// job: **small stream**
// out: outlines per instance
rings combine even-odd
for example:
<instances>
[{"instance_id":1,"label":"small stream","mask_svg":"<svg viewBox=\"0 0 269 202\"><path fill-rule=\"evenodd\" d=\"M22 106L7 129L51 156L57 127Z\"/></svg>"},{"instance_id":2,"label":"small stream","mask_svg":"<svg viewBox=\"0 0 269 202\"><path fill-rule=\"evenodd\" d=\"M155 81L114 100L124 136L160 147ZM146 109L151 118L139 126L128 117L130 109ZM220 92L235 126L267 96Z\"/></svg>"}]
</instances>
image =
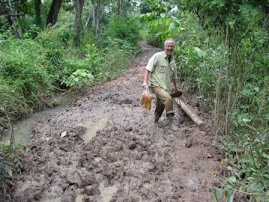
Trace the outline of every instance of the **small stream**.
<instances>
[{"instance_id":1,"label":"small stream","mask_svg":"<svg viewBox=\"0 0 269 202\"><path fill-rule=\"evenodd\" d=\"M69 95L63 95L59 97L56 98L61 100L59 101L59 105L53 108L48 108L44 110L38 112L34 112L31 116L17 122L13 124L14 134L15 140L15 144L26 145L27 145L30 140L33 133L32 132L32 127L33 123L46 117L59 111L65 107L72 102L73 98ZM1 138L0 136L0 141L7 143L10 141L10 130L6 130L5 129L4 134Z\"/></svg>"},{"instance_id":2,"label":"small stream","mask_svg":"<svg viewBox=\"0 0 269 202\"><path fill-rule=\"evenodd\" d=\"M58 106L54 108L50 108L43 111L33 113L31 116L14 124L13 125L15 141L15 144L28 145L26 144L30 141L32 133L32 127L33 123L50 115L59 111L65 107L66 106ZM8 142L10 139L10 130L6 130L5 132L4 130L4 136L2 137L2 141L4 142Z\"/></svg>"}]
</instances>

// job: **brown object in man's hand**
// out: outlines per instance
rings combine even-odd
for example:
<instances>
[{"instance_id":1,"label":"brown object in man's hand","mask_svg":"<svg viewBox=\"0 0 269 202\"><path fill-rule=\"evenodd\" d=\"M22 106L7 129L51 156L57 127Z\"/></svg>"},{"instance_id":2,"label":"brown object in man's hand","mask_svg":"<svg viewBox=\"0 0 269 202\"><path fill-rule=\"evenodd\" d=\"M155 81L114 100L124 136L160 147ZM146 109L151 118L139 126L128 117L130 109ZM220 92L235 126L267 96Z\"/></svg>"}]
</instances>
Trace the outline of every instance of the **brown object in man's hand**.
<instances>
[{"instance_id":1,"label":"brown object in man's hand","mask_svg":"<svg viewBox=\"0 0 269 202\"><path fill-rule=\"evenodd\" d=\"M140 99L140 104L146 108L148 110L152 109L151 108L152 96L148 91L144 91L142 94L141 98Z\"/></svg>"}]
</instances>

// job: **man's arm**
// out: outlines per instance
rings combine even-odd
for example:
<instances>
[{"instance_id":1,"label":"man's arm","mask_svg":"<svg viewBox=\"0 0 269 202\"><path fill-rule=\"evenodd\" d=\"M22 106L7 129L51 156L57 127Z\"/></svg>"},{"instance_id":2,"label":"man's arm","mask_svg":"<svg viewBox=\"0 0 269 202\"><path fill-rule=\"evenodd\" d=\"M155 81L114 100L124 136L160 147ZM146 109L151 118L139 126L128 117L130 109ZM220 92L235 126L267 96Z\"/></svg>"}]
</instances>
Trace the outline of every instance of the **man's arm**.
<instances>
[{"instance_id":1,"label":"man's arm","mask_svg":"<svg viewBox=\"0 0 269 202\"><path fill-rule=\"evenodd\" d=\"M148 86L148 79L150 72L149 70L145 69L144 72L144 78L142 86L143 88L147 88Z\"/></svg>"},{"instance_id":2,"label":"man's arm","mask_svg":"<svg viewBox=\"0 0 269 202\"><path fill-rule=\"evenodd\" d=\"M142 87L147 88L148 86L148 80L150 73L154 71L155 63L155 55L153 55L150 59L144 71L144 78L143 82Z\"/></svg>"}]
</instances>

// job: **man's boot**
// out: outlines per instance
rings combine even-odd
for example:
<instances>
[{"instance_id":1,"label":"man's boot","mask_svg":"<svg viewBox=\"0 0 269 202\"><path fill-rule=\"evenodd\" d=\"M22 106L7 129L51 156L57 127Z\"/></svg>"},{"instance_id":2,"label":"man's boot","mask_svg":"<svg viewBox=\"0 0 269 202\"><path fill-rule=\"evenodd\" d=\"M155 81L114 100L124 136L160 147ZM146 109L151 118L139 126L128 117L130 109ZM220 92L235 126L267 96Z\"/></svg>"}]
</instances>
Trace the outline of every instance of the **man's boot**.
<instances>
[{"instance_id":1,"label":"man's boot","mask_svg":"<svg viewBox=\"0 0 269 202\"><path fill-rule=\"evenodd\" d=\"M178 128L174 125L173 120L173 115L172 114L168 114L168 116L167 116L169 121L168 125L169 129L175 132L178 131Z\"/></svg>"}]
</instances>

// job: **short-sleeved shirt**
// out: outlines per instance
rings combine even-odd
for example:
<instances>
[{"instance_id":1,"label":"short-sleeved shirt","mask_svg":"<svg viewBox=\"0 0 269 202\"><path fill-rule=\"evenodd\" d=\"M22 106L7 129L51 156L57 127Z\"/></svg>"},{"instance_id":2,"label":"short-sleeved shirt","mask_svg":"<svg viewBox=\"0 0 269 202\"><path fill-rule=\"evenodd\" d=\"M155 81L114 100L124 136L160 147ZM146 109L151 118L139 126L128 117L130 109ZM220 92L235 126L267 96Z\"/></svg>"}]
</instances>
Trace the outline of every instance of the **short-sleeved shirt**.
<instances>
[{"instance_id":1,"label":"short-sleeved shirt","mask_svg":"<svg viewBox=\"0 0 269 202\"><path fill-rule=\"evenodd\" d=\"M177 71L175 61L171 56L170 63L166 54L165 51L163 51L154 54L149 61L146 67L147 70L150 71L149 81L149 85L160 87L164 89L170 93L170 89L171 79L176 79L177 77Z\"/></svg>"}]
</instances>

